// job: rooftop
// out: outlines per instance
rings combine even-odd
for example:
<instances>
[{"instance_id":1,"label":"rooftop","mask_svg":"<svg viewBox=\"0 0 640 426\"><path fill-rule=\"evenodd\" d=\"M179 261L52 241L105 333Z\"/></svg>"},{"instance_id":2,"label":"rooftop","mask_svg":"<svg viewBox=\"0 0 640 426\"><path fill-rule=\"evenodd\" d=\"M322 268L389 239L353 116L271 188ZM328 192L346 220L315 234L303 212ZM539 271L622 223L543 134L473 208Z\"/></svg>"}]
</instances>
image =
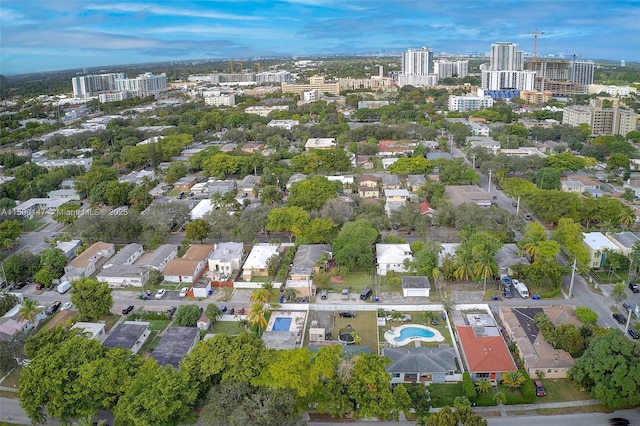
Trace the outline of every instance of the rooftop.
<instances>
[{"instance_id":1,"label":"rooftop","mask_svg":"<svg viewBox=\"0 0 640 426\"><path fill-rule=\"evenodd\" d=\"M121 347L127 349L133 348L140 338L149 327L150 323L149 322L125 321L112 330L102 344L108 348Z\"/></svg>"},{"instance_id":2,"label":"rooftop","mask_svg":"<svg viewBox=\"0 0 640 426\"><path fill-rule=\"evenodd\" d=\"M593 250L600 250L609 249L615 251L619 248L607 238L600 232L591 232L589 233L583 233L584 237L583 241L587 246Z\"/></svg>"},{"instance_id":3,"label":"rooftop","mask_svg":"<svg viewBox=\"0 0 640 426\"><path fill-rule=\"evenodd\" d=\"M389 357L394 362L386 367L386 371L390 373L441 372L455 371L457 369L455 361L456 353L454 349L448 345L441 347L414 347L392 348L383 348L383 356Z\"/></svg>"},{"instance_id":4,"label":"rooftop","mask_svg":"<svg viewBox=\"0 0 640 426\"><path fill-rule=\"evenodd\" d=\"M196 327L168 327L165 331L160 341L150 356L156 359L159 365L170 365L177 369L184 355L188 353L199 337L200 330Z\"/></svg>"},{"instance_id":5,"label":"rooftop","mask_svg":"<svg viewBox=\"0 0 640 426\"><path fill-rule=\"evenodd\" d=\"M474 327L468 326L458 326L456 328L464 355L466 359L470 371L475 373L480 372L500 372L517 370L517 368L501 335L495 336L477 336L474 331Z\"/></svg>"}]
</instances>

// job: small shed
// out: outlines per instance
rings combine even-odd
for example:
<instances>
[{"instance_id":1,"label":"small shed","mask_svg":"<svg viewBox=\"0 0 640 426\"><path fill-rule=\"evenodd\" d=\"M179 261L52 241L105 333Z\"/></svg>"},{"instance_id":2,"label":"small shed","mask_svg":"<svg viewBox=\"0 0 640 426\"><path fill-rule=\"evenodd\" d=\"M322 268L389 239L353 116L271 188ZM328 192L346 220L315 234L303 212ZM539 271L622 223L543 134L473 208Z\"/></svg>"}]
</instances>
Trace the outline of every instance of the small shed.
<instances>
[{"instance_id":1,"label":"small shed","mask_svg":"<svg viewBox=\"0 0 640 426\"><path fill-rule=\"evenodd\" d=\"M430 293L430 283L428 277L424 276L402 276L401 279L402 288L404 297L429 297Z\"/></svg>"},{"instance_id":2,"label":"small shed","mask_svg":"<svg viewBox=\"0 0 640 426\"><path fill-rule=\"evenodd\" d=\"M210 330L211 326L211 322L204 312L203 312L196 325L197 325L198 329L208 331L206 330Z\"/></svg>"},{"instance_id":3,"label":"small shed","mask_svg":"<svg viewBox=\"0 0 640 426\"><path fill-rule=\"evenodd\" d=\"M193 296L193 297L200 298L205 298L209 296L209 292L211 291L211 282L208 280L204 281L199 281L194 284L192 288Z\"/></svg>"},{"instance_id":4,"label":"small shed","mask_svg":"<svg viewBox=\"0 0 640 426\"><path fill-rule=\"evenodd\" d=\"M323 328L313 327L309 329L309 342L315 342L324 341L325 339L325 329Z\"/></svg>"}]
</instances>

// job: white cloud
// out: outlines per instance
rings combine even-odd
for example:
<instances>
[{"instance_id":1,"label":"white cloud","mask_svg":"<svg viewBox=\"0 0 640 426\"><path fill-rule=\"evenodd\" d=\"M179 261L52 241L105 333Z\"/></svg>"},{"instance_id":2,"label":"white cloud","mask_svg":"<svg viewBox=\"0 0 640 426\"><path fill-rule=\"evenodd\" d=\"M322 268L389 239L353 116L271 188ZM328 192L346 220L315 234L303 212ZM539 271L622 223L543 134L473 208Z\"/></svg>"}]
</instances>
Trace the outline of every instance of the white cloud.
<instances>
[{"instance_id":1,"label":"white cloud","mask_svg":"<svg viewBox=\"0 0 640 426\"><path fill-rule=\"evenodd\" d=\"M120 4L98 4L86 5L84 9L91 10L97 10L113 12L120 12L139 13L144 12L157 15L176 16L182 16L217 19L238 20L261 20L261 17L221 13L201 10L165 7L145 4L125 3Z\"/></svg>"}]
</instances>

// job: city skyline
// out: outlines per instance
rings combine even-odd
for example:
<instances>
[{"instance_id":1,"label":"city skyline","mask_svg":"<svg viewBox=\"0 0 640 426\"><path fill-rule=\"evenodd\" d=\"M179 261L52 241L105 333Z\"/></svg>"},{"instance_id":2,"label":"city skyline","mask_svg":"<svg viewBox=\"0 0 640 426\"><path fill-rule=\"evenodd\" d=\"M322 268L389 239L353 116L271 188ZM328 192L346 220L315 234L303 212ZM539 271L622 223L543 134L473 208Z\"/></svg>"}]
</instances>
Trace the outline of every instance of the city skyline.
<instances>
[{"instance_id":1,"label":"city skyline","mask_svg":"<svg viewBox=\"0 0 640 426\"><path fill-rule=\"evenodd\" d=\"M276 1L115 1L107 3L82 0L47 1L41 0L4 0L0 6L0 73L7 75L68 69L152 62L329 54L373 54L405 51L410 48L431 47L434 53L489 53L492 43L507 42L518 44L520 50L530 54L533 50L533 30L545 33L538 36L537 51L538 57L577 55L585 59L640 62L640 0L612 1L573 1L530 0L473 2L467 1L384 1L298 0Z\"/></svg>"}]
</instances>

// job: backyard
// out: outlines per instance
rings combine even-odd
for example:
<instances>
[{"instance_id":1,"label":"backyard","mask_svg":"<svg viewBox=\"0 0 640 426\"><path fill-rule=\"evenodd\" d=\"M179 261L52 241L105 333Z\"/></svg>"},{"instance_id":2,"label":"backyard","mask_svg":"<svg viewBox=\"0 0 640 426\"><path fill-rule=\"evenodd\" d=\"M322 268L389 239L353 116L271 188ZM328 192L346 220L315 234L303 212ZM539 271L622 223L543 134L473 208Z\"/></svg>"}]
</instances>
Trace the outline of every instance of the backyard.
<instances>
[{"instance_id":1,"label":"backyard","mask_svg":"<svg viewBox=\"0 0 640 426\"><path fill-rule=\"evenodd\" d=\"M378 338L376 320L376 312L372 312L358 311L356 318L342 318L336 313L334 317L335 318L333 330L332 331L334 339L337 340L340 330L350 325L352 329L356 332L358 336L362 339L360 345L371 346L373 352L375 352L378 347Z\"/></svg>"},{"instance_id":2,"label":"backyard","mask_svg":"<svg viewBox=\"0 0 640 426\"><path fill-rule=\"evenodd\" d=\"M388 345L384 337L385 333L392 327L396 327L405 324L419 324L428 326L439 331L445 339L443 342L420 342L420 346L429 347L438 347L442 344L448 344L453 346L450 335L448 324L442 320L440 312L428 311L426 312L403 312L401 313L411 315L412 320L407 322L401 321L386 321L386 325L382 327L378 327L379 340L381 345ZM431 319L436 319L439 323L435 325L431 323ZM412 346L417 342L411 342Z\"/></svg>"}]
</instances>

